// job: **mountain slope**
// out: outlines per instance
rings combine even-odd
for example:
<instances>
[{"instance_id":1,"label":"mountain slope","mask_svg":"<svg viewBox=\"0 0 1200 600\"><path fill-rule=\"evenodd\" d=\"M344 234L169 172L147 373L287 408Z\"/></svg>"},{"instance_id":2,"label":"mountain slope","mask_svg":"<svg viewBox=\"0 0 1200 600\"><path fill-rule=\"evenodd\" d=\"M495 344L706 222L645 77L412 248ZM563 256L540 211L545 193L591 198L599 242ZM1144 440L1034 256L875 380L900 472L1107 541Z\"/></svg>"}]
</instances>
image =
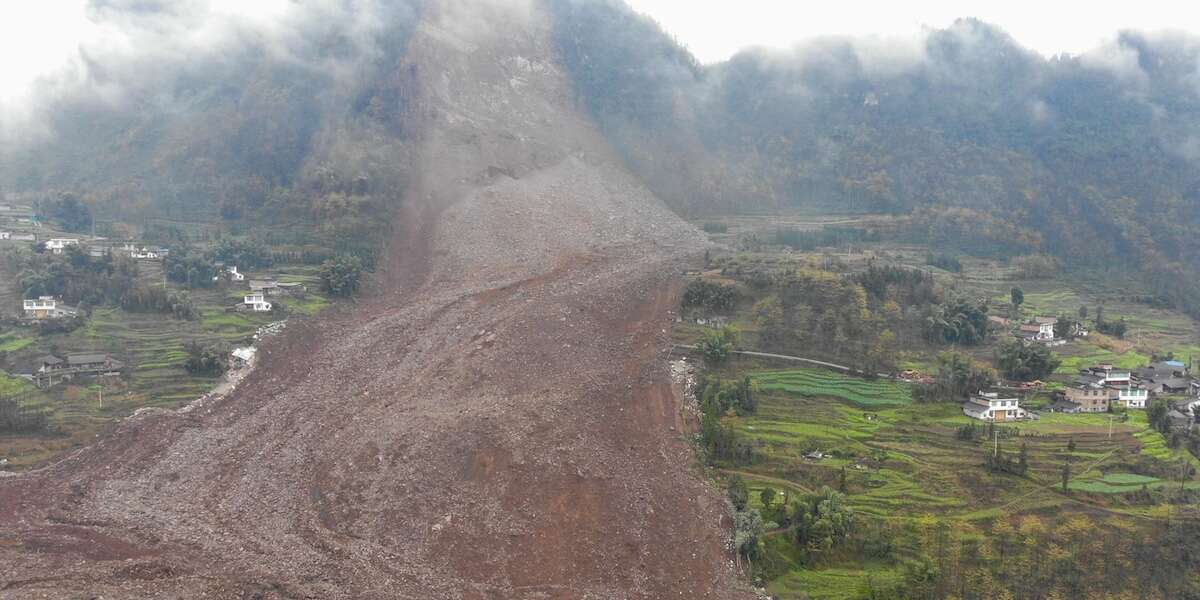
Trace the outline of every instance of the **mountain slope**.
<instances>
[{"instance_id":1,"label":"mountain slope","mask_svg":"<svg viewBox=\"0 0 1200 600\"><path fill-rule=\"evenodd\" d=\"M1200 172L1197 168L1200 114L1200 40L1181 35L1123 32L1116 41L1081 56L1045 59L1025 49L995 27L968 18L913 40L831 39L815 40L788 51L748 50L723 63L701 68L653 23L637 16L620 0L552 0L558 42L586 105L634 171L677 210L694 213L779 211L810 208L914 214L914 236L957 250L984 255L1047 252L1087 269L1138 269L1138 290L1200 314L1200 244L1193 233L1200 224Z\"/></svg>"},{"instance_id":2,"label":"mountain slope","mask_svg":"<svg viewBox=\"0 0 1200 600\"><path fill-rule=\"evenodd\" d=\"M431 4L416 28L405 57L414 83L412 137L406 205L376 296L322 322L294 328L266 345L261 366L231 396L179 413L142 414L91 449L42 471L0 481L0 528L4 594L68 597L84 592L122 597L581 598L737 597L724 546L724 499L689 472L692 451L678 435L684 423L665 368L670 311L676 304L675 268L699 248L696 235L622 168L603 140L572 107L570 83L555 60L546 16L535 7L504 2L449 0Z\"/></svg>"}]
</instances>

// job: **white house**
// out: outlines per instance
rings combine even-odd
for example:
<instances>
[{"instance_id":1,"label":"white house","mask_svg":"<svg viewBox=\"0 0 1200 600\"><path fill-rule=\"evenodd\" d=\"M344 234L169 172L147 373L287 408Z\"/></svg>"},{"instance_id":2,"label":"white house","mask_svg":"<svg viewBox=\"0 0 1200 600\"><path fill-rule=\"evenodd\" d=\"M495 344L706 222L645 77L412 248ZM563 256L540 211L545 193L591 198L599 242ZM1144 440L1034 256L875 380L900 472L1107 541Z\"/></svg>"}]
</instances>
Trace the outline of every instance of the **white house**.
<instances>
[{"instance_id":1,"label":"white house","mask_svg":"<svg viewBox=\"0 0 1200 600\"><path fill-rule=\"evenodd\" d=\"M264 295L260 293L245 295L243 304L249 306L254 312L267 312L272 309L272 305L270 302L266 301Z\"/></svg>"},{"instance_id":2,"label":"white house","mask_svg":"<svg viewBox=\"0 0 1200 600\"><path fill-rule=\"evenodd\" d=\"M10 240L11 238L11 232L4 231L0 231L0 240Z\"/></svg>"},{"instance_id":3,"label":"white house","mask_svg":"<svg viewBox=\"0 0 1200 600\"><path fill-rule=\"evenodd\" d=\"M79 239L63 238L53 238L45 241L45 248L55 254L62 254L64 250L67 246L76 245L79 243Z\"/></svg>"},{"instance_id":4,"label":"white house","mask_svg":"<svg viewBox=\"0 0 1200 600\"><path fill-rule=\"evenodd\" d=\"M967 402L962 404L963 413L972 418L988 421L1003 421L1024 419L1028 417L1027 411L1019 407L1019 400L1015 398L1002 398L995 392L981 392L972 395Z\"/></svg>"},{"instance_id":5,"label":"white house","mask_svg":"<svg viewBox=\"0 0 1200 600\"><path fill-rule=\"evenodd\" d=\"M1096 379L1098 384L1113 387L1125 387L1131 385L1131 372L1128 370L1122 370L1114 368L1112 364L1104 364L1091 367L1085 370L1085 375L1089 374Z\"/></svg>"},{"instance_id":6,"label":"white house","mask_svg":"<svg viewBox=\"0 0 1200 600\"><path fill-rule=\"evenodd\" d=\"M1150 390L1129 384L1124 387L1118 388L1118 402L1127 408L1134 409L1145 409Z\"/></svg>"},{"instance_id":7,"label":"white house","mask_svg":"<svg viewBox=\"0 0 1200 600\"><path fill-rule=\"evenodd\" d=\"M36 299L27 299L23 300L23 310L26 318L35 319L54 319L78 315L77 310L60 304L53 296L42 296Z\"/></svg>"},{"instance_id":8,"label":"white house","mask_svg":"<svg viewBox=\"0 0 1200 600\"><path fill-rule=\"evenodd\" d=\"M136 259L151 260L156 260L160 258L159 253L155 250L143 247L130 253L131 257Z\"/></svg>"},{"instance_id":9,"label":"white house","mask_svg":"<svg viewBox=\"0 0 1200 600\"><path fill-rule=\"evenodd\" d=\"M225 268L230 280L240 282L245 280L245 275L239 272L237 266L229 266Z\"/></svg>"},{"instance_id":10,"label":"white house","mask_svg":"<svg viewBox=\"0 0 1200 600\"><path fill-rule=\"evenodd\" d=\"M1035 341L1047 342L1055 339L1054 327L1057 323L1057 318L1051 317L1037 317L1033 321L1020 325L1018 329L1018 335L1023 338Z\"/></svg>"}]
</instances>

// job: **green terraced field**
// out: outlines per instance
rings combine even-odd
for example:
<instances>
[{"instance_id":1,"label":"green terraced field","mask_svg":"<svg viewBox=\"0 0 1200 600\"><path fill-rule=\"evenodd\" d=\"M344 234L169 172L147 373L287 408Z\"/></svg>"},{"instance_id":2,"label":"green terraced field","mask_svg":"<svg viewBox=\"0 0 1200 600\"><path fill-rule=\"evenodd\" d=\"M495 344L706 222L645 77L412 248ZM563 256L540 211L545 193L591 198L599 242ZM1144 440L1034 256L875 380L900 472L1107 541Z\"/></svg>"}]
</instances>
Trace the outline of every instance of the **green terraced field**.
<instances>
[{"instance_id":1,"label":"green terraced field","mask_svg":"<svg viewBox=\"0 0 1200 600\"><path fill-rule=\"evenodd\" d=\"M989 440L961 440L956 435L957 428L970 421L956 403L910 403L905 387L887 382L872 382L814 369L751 371L759 387L757 413L746 416L726 416L726 422L755 449L756 459L749 465L718 465L723 476L740 476L748 483L752 507L760 508L759 491L768 486L791 495L812 493L825 485L836 489L845 470L847 502L861 518L905 528L933 515L960 523L964 527L986 527L997 519L1028 514L1060 514L1112 499L1111 511L1144 517L1155 516L1156 507L1133 503L1120 495L1179 484L1120 470L1123 463L1145 461L1174 464L1183 459L1200 466L1184 449L1169 449L1161 435L1148 428L1144 412L1133 411L1125 422L1114 421L1109 438L1110 414L1044 414L1041 420L1009 424L1019 436L1000 439L1000 449L1014 458L1023 442L1027 448L1029 469L1025 477L988 472L983 466L993 447ZM863 598L866 574L876 574L883 582L893 576L887 565L872 566L852 560L835 560L816 568L787 564L787 546L773 541L769 546L778 565L766 587L780 598ZM1061 465L1069 458L1073 468L1069 496L1061 493ZM815 449L829 456L815 461L804 457ZM1200 481L1189 481L1187 487L1200 490Z\"/></svg>"},{"instance_id":2,"label":"green terraced field","mask_svg":"<svg viewBox=\"0 0 1200 600\"><path fill-rule=\"evenodd\" d=\"M1152 483L1162 481L1158 478L1129 473L1108 473L1100 480L1113 485L1139 485L1145 483Z\"/></svg>"},{"instance_id":3,"label":"green terraced field","mask_svg":"<svg viewBox=\"0 0 1200 600\"><path fill-rule=\"evenodd\" d=\"M780 391L809 396L839 398L863 407L876 407L892 405L906 405L911 403L911 389L909 385L887 381L872 381L831 371L818 369L787 369L789 370L767 371L754 374L754 379L761 390Z\"/></svg>"},{"instance_id":4,"label":"green terraced field","mask_svg":"<svg viewBox=\"0 0 1200 600\"><path fill-rule=\"evenodd\" d=\"M1150 363L1150 357L1135 351L1131 351L1120 354L1083 342L1076 342L1072 345L1065 346L1061 349L1056 349L1056 353L1060 355L1061 363L1055 373L1067 375L1077 375L1080 369L1099 364L1110 364L1123 369L1132 369L1145 366Z\"/></svg>"},{"instance_id":5,"label":"green terraced field","mask_svg":"<svg viewBox=\"0 0 1200 600\"><path fill-rule=\"evenodd\" d=\"M1179 481L1169 481L1158 478L1129 473L1110 473L1098 478L1089 478L1072 481L1069 485L1070 489L1084 492L1104 494L1119 494L1139 491L1144 487L1148 489L1158 489L1170 486L1179 488ZM1186 481L1183 486L1187 489L1200 489L1200 481Z\"/></svg>"}]
</instances>

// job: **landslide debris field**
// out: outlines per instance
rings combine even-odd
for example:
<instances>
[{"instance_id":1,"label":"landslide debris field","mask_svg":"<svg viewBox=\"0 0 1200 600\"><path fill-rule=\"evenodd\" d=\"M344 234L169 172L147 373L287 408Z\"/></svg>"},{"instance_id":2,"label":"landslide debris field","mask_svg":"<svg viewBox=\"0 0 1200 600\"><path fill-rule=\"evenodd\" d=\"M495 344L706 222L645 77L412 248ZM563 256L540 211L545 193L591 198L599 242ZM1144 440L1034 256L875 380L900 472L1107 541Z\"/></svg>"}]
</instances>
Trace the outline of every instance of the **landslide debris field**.
<instances>
[{"instance_id":1,"label":"landslide debris field","mask_svg":"<svg viewBox=\"0 0 1200 600\"><path fill-rule=\"evenodd\" d=\"M411 42L409 57L417 94L409 196L374 294L318 322L300 323L264 344L258 369L229 396L178 412L152 411L130 419L93 446L47 468L0 480L0 597L410 598L740 598L726 545L728 523L721 494L697 478L665 361L680 264L699 250L698 237L628 175L574 106L569 85L555 59L544 14L488 2L444 2L427 10Z\"/></svg>"}]
</instances>

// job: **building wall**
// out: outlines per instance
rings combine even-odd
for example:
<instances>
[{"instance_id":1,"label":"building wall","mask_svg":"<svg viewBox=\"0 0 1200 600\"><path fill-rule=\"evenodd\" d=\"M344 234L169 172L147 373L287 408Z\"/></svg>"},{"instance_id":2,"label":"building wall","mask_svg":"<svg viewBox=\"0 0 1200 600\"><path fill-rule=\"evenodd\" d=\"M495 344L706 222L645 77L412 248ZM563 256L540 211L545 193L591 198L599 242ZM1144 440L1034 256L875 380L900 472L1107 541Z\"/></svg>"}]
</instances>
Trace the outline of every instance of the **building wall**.
<instances>
[{"instance_id":1,"label":"building wall","mask_svg":"<svg viewBox=\"0 0 1200 600\"><path fill-rule=\"evenodd\" d=\"M1081 412L1104 412L1108 410L1109 403L1117 398L1116 390L1107 389L1075 388L1067 388L1066 393L1067 399L1080 405Z\"/></svg>"}]
</instances>

